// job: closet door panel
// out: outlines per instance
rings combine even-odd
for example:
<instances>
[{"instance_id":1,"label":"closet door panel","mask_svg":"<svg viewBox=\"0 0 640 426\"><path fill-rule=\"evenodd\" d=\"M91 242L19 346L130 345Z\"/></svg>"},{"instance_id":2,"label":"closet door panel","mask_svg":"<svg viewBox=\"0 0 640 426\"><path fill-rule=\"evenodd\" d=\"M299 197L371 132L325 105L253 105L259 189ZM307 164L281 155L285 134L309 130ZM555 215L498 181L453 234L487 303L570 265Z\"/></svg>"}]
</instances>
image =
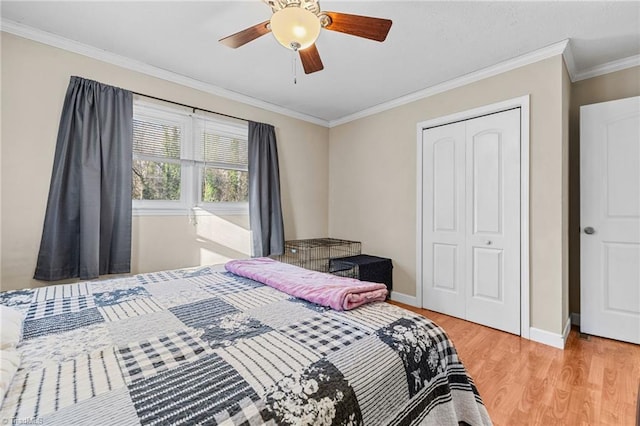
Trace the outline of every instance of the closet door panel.
<instances>
[{"instance_id":1,"label":"closet door panel","mask_svg":"<svg viewBox=\"0 0 640 426\"><path fill-rule=\"evenodd\" d=\"M456 163L456 141L454 137L445 137L435 141L433 144L433 212L433 230L436 232L457 232L458 213L456 207L456 174L458 167Z\"/></svg>"},{"instance_id":2,"label":"closet door panel","mask_svg":"<svg viewBox=\"0 0 640 426\"><path fill-rule=\"evenodd\" d=\"M422 303L425 308L464 318L465 303L464 280L465 231L464 210L464 145L465 129L464 122L423 130L423 186L425 193L423 200L423 295Z\"/></svg>"},{"instance_id":3,"label":"closet door panel","mask_svg":"<svg viewBox=\"0 0 640 426\"><path fill-rule=\"evenodd\" d=\"M520 110L512 110L466 121L466 216L469 231L466 236L466 319L516 334L520 334Z\"/></svg>"},{"instance_id":4,"label":"closet door panel","mask_svg":"<svg viewBox=\"0 0 640 426\"><path fill-rule=\"evenodd\" d=\"M504 303L504 279L503 250L480 247L474 247L472 253L473 274L472 285L472 297L478 299L478 298L493 302Z\"/></svg>"},{"instance_id":5,"label":"closet door panel","mask_svg":"<svg viewBox=\"0 0 640 426\"><path fill-rule=\"evenodd\" d=\"M473 195L472 218L474 234L482 233L500 235L502 231L502 169L501 165L502 159L502 140L499 132L492 129L474 136L471 147L472 151Z\"/></svg>"}]
</instances>

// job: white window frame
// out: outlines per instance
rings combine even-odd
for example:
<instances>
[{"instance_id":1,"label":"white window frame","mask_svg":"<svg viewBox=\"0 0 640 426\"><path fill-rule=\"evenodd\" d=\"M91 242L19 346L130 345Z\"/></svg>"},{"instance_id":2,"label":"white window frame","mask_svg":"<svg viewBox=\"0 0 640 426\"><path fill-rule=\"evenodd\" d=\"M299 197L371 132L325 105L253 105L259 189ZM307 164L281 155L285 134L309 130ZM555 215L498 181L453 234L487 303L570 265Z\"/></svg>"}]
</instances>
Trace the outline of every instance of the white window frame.
<instances>
[{"instance_id":1,"label":"white window frame","mask_svg":"<svg viewBox=\"0 0 640 426\"><path fill-rule=\"evenodd\" d=\"M248 129L228 122L209 117L204 117L200 115L194 118L195 142L195 146L198 152L202 152L200 145L202 141L201 134L209 129L209 125L214 126L216 134L232 138L245 139L248 137ZM219 203L204 202L201 200L202 188L202 180L198 178L196 183L197 189L197 208L206 211L232 214L228 212L242 212L239 214L248 214L248 202L217 202ZM201 163L196 165L196 176L200 176L201 168L207 166L220 168L224 169L246 171L248 174L248 167L239 167L234 164L209 162L211 163Z\"/></svg>"},{"instance_id":2,"label":"white window frame","mask_svg":"<svg viewBox=\"0 0 640 426\"><path fill-rule=\"evenodd\" d=\"M217 133L236 138L248 138L248 129L242 126L176 108L172 108L142 101L134 100L133 110L134 116L165 124L169 123L180 127L182 136L180 152L181 177L180 200L173 201L167 200L132 200L132 215L137 216L194 216L215 214L222 215L249 215L248 202L231 202L205 203L201 202L202 184L199 178L202 166L201 162L195 156L201 142L200 133L205 130L204 120L214 125ZM133 160L139 159L153 161L164 161L159 157L138 155L134 153ZM207 163L208 165L231 169L247 170L234 165Z\"/></svg>"}]
</instances>

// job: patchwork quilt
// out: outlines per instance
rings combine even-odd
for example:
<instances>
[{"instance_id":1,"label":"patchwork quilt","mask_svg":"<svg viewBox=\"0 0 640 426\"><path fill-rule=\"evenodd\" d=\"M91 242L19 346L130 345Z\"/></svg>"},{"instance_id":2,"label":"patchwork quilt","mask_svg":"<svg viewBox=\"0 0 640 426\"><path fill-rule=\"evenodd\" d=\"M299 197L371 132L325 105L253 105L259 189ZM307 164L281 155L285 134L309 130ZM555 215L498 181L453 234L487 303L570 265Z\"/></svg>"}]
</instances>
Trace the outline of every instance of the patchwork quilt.
<instances>
[{"instance_id":1,"label":"patchwork quilt","mask_svg":"<svg viewBox=\"0 0 640 426\"><path fill-rule=\"evenodd\" d=\"M301 300L246 278L211 268L192 271L169 271L122 278L0 293L0 303L23 311L25 318L22 341L18 347L23 360L0 409L2 424L21 423L55 425L91 424L112 425L224 424L229 425L283 424L288 425L491 424L484 405L444 331L426 318L383 302L366 305L351 311L339 312Z\"/></svg>"}]
</instances>

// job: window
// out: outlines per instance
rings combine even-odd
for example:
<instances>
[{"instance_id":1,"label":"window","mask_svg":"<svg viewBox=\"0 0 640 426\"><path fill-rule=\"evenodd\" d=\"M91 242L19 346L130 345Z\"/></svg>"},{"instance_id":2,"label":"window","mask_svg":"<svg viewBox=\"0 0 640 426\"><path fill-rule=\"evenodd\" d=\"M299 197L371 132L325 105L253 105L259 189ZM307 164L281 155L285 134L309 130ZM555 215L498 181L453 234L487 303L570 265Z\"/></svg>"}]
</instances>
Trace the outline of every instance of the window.
<instances>
[{"instance_id":1,"label":"window","mask_svg":"<svg viewBox=\"0 0 640 426\"><path fill-rule=\"evenodd\" d=\"M198 132L199 136L198 159L201 164L201 170L199 174L200 198L201 203L241 202L248 203L248 159L247 130L246 126L240 129L236 126L229 126L222 123L217 123L210 120L203 120L199 122L201 127Z\"/></svg>"},{"instance_id":2,"label":"window","mask_svg":"<svg viewBox=\"0 0 640 426\"><path fill-rule=\"evenodd\" d=\"M187 118L178 116L174 117L136 108L134 112L133 125L133 175L132 196L133 200L166 201L181 201L182 191L182 147L188 123Z\"/></svg>"},{"instance_id":3,"label":"window","mask_svg":"<svg viewBox=\"0 0 640 426\"><path fill-rule=\"evenodd\" d=\"M191 114L184 111L135 102L133 122L133 171L132 194L134 214L176 214L208 211L232 214L248 214L248 167L247 126L199 114Z\"/></svg>"}]
</instances>

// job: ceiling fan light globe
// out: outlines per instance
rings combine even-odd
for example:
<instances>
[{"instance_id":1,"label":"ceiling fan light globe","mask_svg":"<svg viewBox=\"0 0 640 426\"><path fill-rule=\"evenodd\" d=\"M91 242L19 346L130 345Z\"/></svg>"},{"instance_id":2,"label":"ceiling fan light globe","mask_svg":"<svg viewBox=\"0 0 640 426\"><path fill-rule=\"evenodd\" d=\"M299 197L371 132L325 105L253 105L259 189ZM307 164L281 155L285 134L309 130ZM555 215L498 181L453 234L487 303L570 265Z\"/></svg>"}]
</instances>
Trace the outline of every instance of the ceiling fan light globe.
<instances>
[{"instance_id":1,"label":"ceiling fan light globe","mask_svg":"<svg viewBox=\"0 0 640 426\"><path fill-rule=\"evenodd\" d=\"M271 31L278 42L285 47L293 50L292 46L301 46L297 49L304 49L314 44L318 37L321 29L320 21L316 15L308 10L297 7L287 7L274 13L270 21Z\"/></svg>"}]
</instances>

